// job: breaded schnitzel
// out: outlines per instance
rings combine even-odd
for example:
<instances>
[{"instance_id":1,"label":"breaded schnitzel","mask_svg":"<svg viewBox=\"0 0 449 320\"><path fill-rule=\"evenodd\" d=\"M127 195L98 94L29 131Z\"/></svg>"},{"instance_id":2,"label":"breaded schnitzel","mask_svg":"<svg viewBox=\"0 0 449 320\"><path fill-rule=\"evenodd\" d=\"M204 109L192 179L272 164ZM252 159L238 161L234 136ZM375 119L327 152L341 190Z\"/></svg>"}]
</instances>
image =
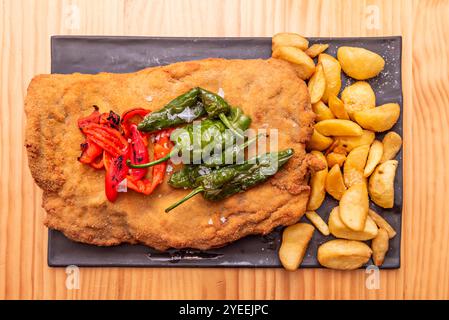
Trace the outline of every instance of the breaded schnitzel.
<instances>
[{"instance_id":1,"label":"breaded schnitzel","mask_svg":"<svg viewBox=\"0 0 449 320\"><path fill-rule=\"evenodd\" d=\"M275 59L261 60L241 60L207 59L199 61L183 62L161 67L150 68L131 74L61 75L40 75L35 77L29 86L25 106L27 117L26 144L31 172L38 185L43 189L43 206L47 212L46 223L48 227L62 231L66 236L76 241L105 246L126 243L142 243L160 250L171 248L192 248L205 249L222 246L250 234L267 234L276 226L293 224L304 214L309 194L308 178L310 167L320 167L305 151L305 145L312 133L315 115L312 111L306 84L297 76L293 67L287 62ZM104 190L104 171L96 170L77 161L84 138L77 125L77 119L91 113L93 105L99 106L101 112L112 110L119 114L131 108L142 107L153 110L158 110L175 97L196 86L215 92L222 87L226 99L231 105L240 106L252 119L252 128L279 128L279 149L291 148L295 150L294 157L273 177L263 184L219 202L211 202L199 197L194 198L169 213L164 212L165 208L185 195L188 191L171 188L165 181L153 194L147 196L130 191L120 195L115 203L107 202Z\"/></svg>"}]
</instances>

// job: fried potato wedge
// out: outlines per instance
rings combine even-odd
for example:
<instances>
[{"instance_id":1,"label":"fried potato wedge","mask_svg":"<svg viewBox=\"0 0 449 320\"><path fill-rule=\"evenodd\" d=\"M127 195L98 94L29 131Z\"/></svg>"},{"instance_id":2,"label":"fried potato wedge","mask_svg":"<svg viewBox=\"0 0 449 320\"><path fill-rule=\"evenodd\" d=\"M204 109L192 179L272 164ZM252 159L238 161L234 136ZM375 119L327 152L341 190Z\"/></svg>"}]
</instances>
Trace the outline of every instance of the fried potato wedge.
<instances>
[{"instance_id":1,"label":"fried potato wedge","mask_svg":"<svg viewBox=\"0 0 449 320\"><path fill-rule=\"evenodd\" d=\"M386 161L394 159L401 148L402 144L402 139L400 135L395 132L392 131L387 133L384 137L382 141L383 145L383 153L382 157L380 161L382 163Z\"/></svg>"},{"instance_id":2,"label":"fried potato wedge","mask_svg":"<svg viewBox=\"0 0 449 320\"><path fill-rule=\"evenodd\" d=\"M283 46L295 47L303 51L307 49L309 45L309 41L305 38L295 33L278 33L272 36L272 48L273 52L276 48Z\"/></svg>"},{"instance_id":3,"label":"fried potato wedge","mask_svg":"<svg viewBox=\"0 0 449 320\"><path fill-rule=\"evenodd\" d=\"M385 60L378 54L364 48L343 46L338 49L337 54L337 58L340 63L343 70L347 75L355 79L359 80L363 80L375 77L382 71L385 65Z\"/></svg>"},{"instance_id":4,"label":"fried potato wedge","mask_svg":"<svg viewBox=\"0 0 449 320\"><path fill-rule=\"evenodd\" d=\"M385 229L390 239L394 237L396 235L396 231L394 229L384 218L374 211L370 209L368 213L368 216L372 218L372 219L376 224L379 228Z\"/></svg>"},{"instance_id":5,"label":"fried potato wedge","mask_svg":"<svg viewBox=\"0 0 449 320\"><path fill-rule=\"evenodd\" d=\"M336 148L339 147L343 147L348 152L352 151L353 149L362 145L371 145L371 144L375 139L375 133L371 131L367 130L363 130L363 132L361 136L345 136L337 137L335 141L336 141Z\"/></svg>"},{"instance_id":6,"label":"fried potato wedge","mask_svg":"<svg viewBox=\"0 0 449 320\"><path fill-rule=\"evenodd\" d=\"M315 129L325 136L362 136L363 132L362 128L356 123L349 120L335 119L331 119L325 120L319 122L315 125Z\"/></svg>"},{"instance_id":7,"label":"fried potato wedge","mask_svg":"<svg viewBox=\"0 0 449 320\"><path fill-rule=\"evenodd\" d=\"M378 232L377 236L372 240L372 245L371 243L373 255L373 261L376 266L380 266L383 264L385 256L389 248L389 237L387 231L381 228Z\"/></svg>"},{"instance_id":8,"label":"fried potato wedge","mask_svg":"<svg viewBox=\"0 0 449 320\"><path fill-rule=\"evenodd\" d=\"M327 44L314 44L308 48L305 52L308 55L312 58L314 58L328 49L329 45Z\"/></svg>"},{"instance_id":9,"label":"fried potato wedge","mask_svg":"<svg viewBox=\"0 0 449 320\"><path fill-rule=\"evenodd\" d=\"M362 231L354 231L349 228L341 221L339 211L339 206L333 208L329 216L328 224L330 233L337 238L352 240L356 240L363 241L370 240L376 237L378 232L378 228L374 221L368 216L366 220L365 226Z\"/></svg>"},{"instance_id":10,"label":"fried potato wedge","mask_svg":"<svg viewBox=\"0 0 449 320\"><path fill-rule=\"evenodd\" d=\"M340 64L337 59L326 53L323 53L318 55L318 63L322 64L326 80L326 88L324 93L322 99L326 104L330 95L336 95L340 92L341 86L341 68Z\"/></svg>"},{"instance_id":11,"label":"fried potato wedge","mask_svg":"<svg viewBox=\"0 0 449 320\"><path fill-rule=\"evenodd\" d=\"M371 248L369 246L362 242L351 240L338 239L334 240L331 240L321 245L318 249L317 259L322 266L333 269L342 270L353 270L361 267L363 264L367 263L371 256L372 252Z\"/></svg>"},{"instance_id":12,"label":"fried potato wedge","mask_svg":"<svg viewBox=\"0 0 449 320\"><path fill-rule=\"evenodd\" d=\"M313 74L315 70L315 65L313 60L299 48L290 46L280 46L275 49L271 55L275 58L279 58L286 61L290 62L296 65L296 71L299 77L304 80L309 79Z\"/></svg>"},{"instance_id":13,"label":"fried potato wedge","mask_svg":"<svg viewBox=\"0 0 449 320\"><path fill-rule=\"evenodd\" d=\"M312 223L323 235L328 236L330 233L328 226L322 218L314 211L307 211L305 214L306 216Z\"/></svg>"},{"instance_id":14,"label":"fried potato wedge","mask_svg":"<svg viewBox=\"0 0 449 320\"><path fill-rule=\"evenodd\" d=\"M318 103L312 104L312 109L315 113L317 115L316 120L318 122L325 120L334 119L336 119L335 118L334 114L333 114L325 103L321 101L316 102Z\"/></svg>"},{"instance_id":15,"label":"fried potato wedge","mask_svg":"<svg viewBox=\"0 0 449 320\"><path fill-rule=\"evenodd\" d=\"M326 159L322 153L318 151L311 151L311 155L312 154L322 160L326 165L325 169L311 173L310 184L311 189L309 199L307 206L307 210L312 211L318 209L321 205L324 200L325 196L325 184L328 171Z\"/></svg>"},{"instance_id":16,"label":"fried potato wedge","mask_svg":"<svg viewBox=\"0 0 449 320\"><path fill-rule=\"evenodd\" d=\"M334 164L328 174L326 180L325 189L327 193L328 193L337 200L340 200L346 189L340 167L338 164Z\"/></svg>"},{"instance_id":17,"label":"fried potato wedge","mask_svg":"<svg viewBox=\"0 0 449 320\"><path fill-rule=\"evenodd\" d=\"M366 184L366 179L364 176L364 170L369 152L371 146L367 145L362 145L352 150L348 155L344 164L343 170L345 186L349 187L358 183L362 183Z\"/></svg>"},{"instance_id":18,"label":"fried potato wedge","mask_svg":"<svg viewBox=\"0 0 449 320\"><path fill-rule=\"evenodd\" d=\"M327 154L326 159L327 159L328 167L331 168L336 164L342 167L346 159L346 155L345 154L334 151Z\"/></svg>"},{"instance_id":19,"label":"fried potato wedge","mask_svg":"<svg viewBox=\"0 0 449 320\"><path fill-rule=\"evenodd\" d=\"M364 177L369 177L380 162L383 154L383 145L381 141L375 140L372 144L369 150L369 152L364 171Z\"/></svg>"},{"instance_id":20,"label":"fried potato wedge","mask_svg":"<svg viewBox=\"0 0 449 320\"><path fill-rule=\"evenodd\" d=\"M340 100L337 96L333 95L330 95L328 100L329 108L334 115L339 119L349 120L349 116L346 110L345 111L345 106L342 100Z\"/></svg>"},{"instance_id":21,"label":"fried potato wedge","mask_svg":"<svg viewBox=\"0 0 449 320\"><path fill-rule=\"evenodd\" d=\"M319 63L316 67L315 72L308 82L308 88L311 100L311 103L314 104L320 101L324 93L326 86L326 82L322 65Z\"/></svg>"},{"instance_id":22,"label":"fried potato wedge","mask_svg":"<svg viewBox=\"0 0 449 320\"><path fill-rule=\"evenodd\" d=\"M377 132L382 132L391 129L395 125L399 118L400 114L400 108L399 104L395 103L389 103L378 107L370 109L359 111L353 113L354 120L363 128Z\"/></svg>"},{"instance_id":23,"label":"fried potato wedge","mask_svg":"<svg viewBox=\"0 0 449 320\"><path fill-rule=\"evenodd\" d=\"M279 252L279 258L282 264L286 270L293 271L297 269L301 263L303 259L307 249L309 243L313 235L314 229L312 225L305 223L298 223L285 228L282 237L282 241Z\"/></svg>"},{"instance_id":24,"label":"fried potato wedge","mask_svg":"<svg viewBox=\"0 0 449 320\"><path fill-rule=\"evenodd\" d=\"M333 139L329 137L327 137L323 135L314 129L312 136L307 145L307 146L309 150L313 150L322 151L326 149L333 143Z\"/></svg>"},{"instance_id":25,"label":"fried potato wedge","mask_svg":"<svg viewBox=\"0 0 449 320\"><path fill-rule=\"evenodd\" d=\"M365 183L359 183L353 185L346 190L342 196L339 205L340 218L345 225L352 230L356 231L360 231L364 230L365 226L366 218L368 214L369 205L369 201L367 187Z\"/></svg>"},{"instance_id":26,"label":"fried potato wedge","mask_svg":"<svg viewBox=\"0 0 449 320\"><path fill-rule=\"evenodd\" d=\"M374 91L368 83L364 81L358 81L344 89L341 95L341 100L343 101L345 110L353 120L353 112L360 111L375 108L376 104L376 100Z\"/></svg>"},{"instance_id":27,"label":"fried potato wedge","mask_svg":"<svg viewBox=\"0 0 449 320\"><path fill-rule=\"evenodd\" d=\"M394 183L396 172L398 165L398 160L389 160L378 166L370 177L368 186L370 198L374 203L383 208L392 208L394 205Z\"/></svg>"}]
</instances>

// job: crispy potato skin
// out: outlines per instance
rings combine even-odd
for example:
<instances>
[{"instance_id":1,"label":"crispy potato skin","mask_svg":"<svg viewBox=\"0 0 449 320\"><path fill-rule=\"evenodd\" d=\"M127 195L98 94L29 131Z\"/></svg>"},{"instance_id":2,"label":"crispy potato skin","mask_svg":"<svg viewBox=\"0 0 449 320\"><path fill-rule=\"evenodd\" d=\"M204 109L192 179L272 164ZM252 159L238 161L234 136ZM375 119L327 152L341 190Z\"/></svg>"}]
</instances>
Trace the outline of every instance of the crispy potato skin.
<instances>
[{"instance_id":1,"label":"crispy potato skin","mask_svg":"<svg viewBox=\"0 0 449 320\"><path fill-rule=\"evenodd\" d=\"M356 123L349 120L335 119L331 119L325 120L319 122L315 125L315 129L325 136L362 136L363 132L362 128Z\"/></svg>"},{"instance_id":2,"label":"crispy potato skin","mask_svg":"<svg viewBox=\"0 0 449 320\"><path fill-rule=\"evenodd\" d=\"M389 131L384 137L382 141L383 147L383 152L382 157L380 162L382 163L395 158L402 146L402 140L401 136L397 133L393 131Z\"/></svg>"},{"instance_id":3,"label":"crispy potato skin","mask_svg":"<svg viewBox=\"0 0 449 320\"><path fill-rule=\"evenodd\" d=\"M319 63L316 67L315 72L308 82L308 86L309 92L311 99L311 103L314 104L318 102L319 102L323 95L326 87L326 82L322 65Z\"/></svg>"},{"instance_id":4,"label":"crispy potato skin","mask_svg":"<svg viewBox=\"0 0 449 320\"><path fill-rule=\"evenodd\" d=\"M311 192L310 193L309 201L307 205L307 210L315 210L319 208L323 202L326 194L325 187L326 178L328 173L328 168L327 164L326 159L322 153L318 151L312 151L311 154L321 161L325 166L323 169L312 173L310 181Z\"/></svg>"},{"instance_id":5,"label":"crispy potato skin","mask_svg":"<svg viewBox=\"0 0 449 320\"><path fill-rule=\"evenodd\" d=\"M377 266L381 266L383 264L385 256L389 248L389 239L388 232L384 229L380 228L377 235L372 241L373 260L375 265Z\"/></svg>"},{"instance_id":6,"label":"crispy potato skin","mask_svg":"<svg viewBox=\"0 0 449 320\"><path fill-rule=\"evenodd\" d=\"M372 175L370 176L368 186L369 193L371 200L379 206L385 208L393 208L394 204L394 194L395 196L394 184L396 172L398 165L398 160L389 160L376 167Z\"/></svg>"},{"instance_id":7,"label":"crispy potato skin","mask_svg":"<svg viewBox=\"0 0 449 320\"><path fill-rule=\"evenodd\" d=\"M344 239L364 241L372 239L376 237L378 232L377 226L373 220L368 216L364 228L362 231L355 231L348 228L341 220L339 214L339 207L334 207L330 214L328 223L330 232L336 237Z\"/></svg>"},{"instance_id":8,"label":"crispy potato skin","mask_svg":"<svg viewBox=\"0 0 449 320\"><path fill-rule=\"evenodd\" d=\"M282 242L281 246L279 250L279 258L282 264L286 270L293 271L297 269L301 263L303 259L307 249L309 243L313 235L315 229L312 225L305 223L297 223L286 228L283 233L282 238Z\"/></svg>"},{"instance_id":9,"label":"crispy potato skin","mask_svg":"<svg viewBox=\"0 0 449 320\"><path fill-rule=\"evenodd\" d=\"M309 41L305 38L295 33L278 33L272 36L272 48L273 52L276 48L283 46L288 46L295 47L303 51L307 49L309 44Z\"/></svg>"},{"instance_id":10,"label":"crispy potato skin","mask_svg":"<svg viewBox=\"0 0 449 320\"><path fill-rule=\"evenodd\" d=\"M344 72L349 76L355 79L359 80L363 80L371 78L377 76L383 69L385 65L385 60L378 54L366 49L358 47L351 47L343 46L338 49L337 54L338 61L339 61Z\"/></svg>"},{"instance_id":11,"label":"crispy potato skin","mask_svg":"<svg viewBox=\"0 0 449 320\"><path fill-rule=\"evenodd\" d=\"M329 228L325 221L314 211L307 211L306 214L306 216L312 223L323 235L328 236L330 233Z\"/></svg>"},{"instance_id":12,"label":"crispy potato skin","mask_svg":"<svg viewBox=\"0 0 449 320\"><path fill-rule=\"evenodd\" d=\"M150 68L134 73L118 74L103 73L96 75L40 75L35 77L29 86L25 104L27 118L26 145L31 172L38 185L43 189L43 206L47 213L45 224L50 228L60 230L71 239L86 243L106 246L124 243L142 243L161 250L186 247L204 249L222 246L250 234L266 234L276 226L293 224L304 214L310 190L307 184L310 166L322 166L305 153L305 145L312 135L314 119L306 84L298 77L293 66L287 62L276 59L260 60L241 60L207 59L205 60L178 63L162 67ZM195 86L200 86L215 92L221 87L229 104L241 106L253 119L252 128L279 128L279 149L294 147L295 154L281 171L264 184L220 202L210 202L198 196L168 214L163 210L171 203L185 195L187 191L173 189L165 182L149 197L131 191L120 195L115 203L107 202L104 191L104 171L93 169L76 161L84 138L77 126L77 118L91 114L93 105L97 105L102 112L112 110L120 114L129 109L139 107L157 110L174 98ZM153 98L152 103L145 100L149 95ZM221 222L220 217L226 218L226 222Z\"/></svg>"},{"instance_id":13,"label":"crispy potato skin","mask_svg":"<svg viewBox=\"0 0 449 320\"><path fill-rule=\"evenodd\" d=\"M395 103L388 103L378 107L355 112L353 115L354 119L361 127L365 129L370 130L377 132L381 132L389 130L395 125L399 118L400 114L400 108L399 104Z\"/></svg>"},{"instance_id":14,"label":"crispy potato skin","mask_svg":"<svg viewBox=\"0 0 449 320\"><path fill-rule=\"evenodd\" d=\"M319 131L314 130L311 138L308 143L308 148L312 150L322 151L326 149L332 144L334 140L332 138L324 136L318 132Z\"/></svg>"},{"instance_id":15,"label":"crispy potato skin","mask_svg":"<svg viewBox=\"0 0 449 320\"><path fill-rule=\"evenodd\" d=\"M337 240L331 240L322 244L318 249L317 258L320 264L328 268L340 270L352 270L360 267L370 259L372 252L371 248L369 246L362 242L351 240L335 239Z\"/></svg>"},{"instance_id":16,"label":"crispy potato skin","mask_svg":"<svg viewBox=\"0 0 449 320\"><path fill-rule=\"evenodd\" d=\"M335 116L334 115L329 108L329 107L324 104L324 102L320 101L316 102L318 103L312 104L312 108L314 112L315 112L317 116L316 121L318 122L323 120L334 119L335 119Z\"/></svg>"},{"instance_id":17,"label":"crispy potato skin","mask_svg":"<svg viewBox=\"0 0 449 320\"><path fill-rule=\"evenodd\" d=\"M308 48L304 52L312 58L318 57L317 56L327 50L329 46L328 44L314 44Z\"/></svg>"},{"instance_id":18,"label":"crispy potato skin","mask_svg":"<svg viewBox=\"0 0 449 320\"><path fill-rule=\"evenodd\" d=\"M368 214L376 224L379 228L385 229L390 239L396 236L396 232L393 228L384 218L374 211L370 209L368 213Z\"/></svg>"},{"instance_id":19,"label":"crispy potato skin","mask_svg":"<svg viewBox=\"0 0 449 320\"><path fill-rule=\"evenodd\" d=\"M327 193L328 193L337 200L340 200L342 196L346 190L346 185L345 187L343 176L341 172L340 168L338 164L334 164L328 173L326 180L325 188Z\"/></svg>"},{"instance_id":20,"label":"crispy potato skin","mask_svg":"<svg viewBox=\"0 0 449 320\"><path fill-rule=\"evenodd\" d=\"M374 108L376 105L376 101L375 94L368 82L362 81L358 81L344 89L341 95L341 98L344 104L344 106L350 117L353 118L353 112Z\"/></svg>"},{"instance_id":21,"label":"crispy potato skin","mask_svg":"<svg viewBox=\"0 0 449 320\"><path fill-rule=\"evenodd\" d=\"M322 64L324 70L326 81L326 88L324 93L322 99L325 103L327 103L330 95L338 95L341 87L341 68L340 64L337 59L330 55L325 53L323 53L318 55L318 63Z\"/></svg>"},{"instance_id":22,"label":"crispy potato skin","mask_svg":"<svg viewBox=\"0 0 449 320\"><path fill-rule=\"evenodd\" d=\"M340 218L343 223L349 228L355 231L363 231L365 226L366 218L368 214L369 206L368 191L365 183L359 183L353 185L346 190L341 199L339 203L339 208Z\"/></svg>"}]
</instances>

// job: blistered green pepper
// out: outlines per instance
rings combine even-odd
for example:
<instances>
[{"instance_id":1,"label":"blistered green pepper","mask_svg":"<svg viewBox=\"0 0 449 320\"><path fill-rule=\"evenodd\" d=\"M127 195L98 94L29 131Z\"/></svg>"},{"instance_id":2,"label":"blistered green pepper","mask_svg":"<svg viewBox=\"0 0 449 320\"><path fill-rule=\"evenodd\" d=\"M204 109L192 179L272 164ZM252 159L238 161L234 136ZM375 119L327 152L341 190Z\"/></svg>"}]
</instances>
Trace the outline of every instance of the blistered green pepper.
<instances>
[{"instance_id":1,"label":"blistered green pepper","mask_svg":"<svg viewBox=\"0 0 449 320\"><path fill-rule=\"evenodd\" d=\"M196 178L194 185L196 188L189 194L166 209L165 211L168 212L183 203L197 194L202 193L205 199L214 201L223 199L237 193L242 192L256 185L265 181L271 176L293 156L293 149L289 149L279 152L268 153L246 161L242 164L229 165L209 172Z\"/></svg>"},{"instance_id":2,"label":"blistered green pepper","mask_svg":"<svg viewBox=\"0 0 449 320\"><path fill-rule=\"evenodd\" d=\"M179 155L183 157L185 163L191 163L192 159L197 165L203 163L210 166L215 166L224 164L226 159L236 158L237 154L233 155L226 155L220 156L222 151L227 146L234 146L236 139L232 131L228 131L223 122L219 120L206 119L201 121L200 125L190 124L173 132L170 139L175 142L175 146L171 152L166 156L150 163L134 165L129 162L128 165L131 168L144 168L153 166L166 161L174 156ZM233 107L227 119L238 130L242 132L248 129L251 122L251 119L245 115L239 108ZM242 146L245 148L249 143L246 143ZM196 128L200 129L197 133ZM252 139L250 143L256 140Z\"/></svg>"},{"instance_id":3,"label":"blistered green pepper","mask_svg":"<svg viewBox=\"0 0 449 320\"><path fill-rule=\"evenodd\" d=\"M231 109L230 105L220 96L202 88L196 87L171 101L163 109L148 114L138 126L139 131L151 132L187 123L190 123L202 116L207 114L208 118L220 118L227 128L231 130L236 136L243 137L240 125L234 122L240 119L240 121L250 121L249 117L243 115L240 109ZM231 119L225 116L231 112Z\"/></svg>"},{"instance_id":4,"label":"blistered green pepper","mask_svg":"<svg viewBox=\"0 0 449 320\"><path fill-rule=\"evenodd\" d=\"M138 130L146 132L151 132L183 124L192 122L197 119L206 114L206 111L202 102L198 98L200 92L200 88L194 88L189 91L179 96L170 102L160 110L148 114L138 126Z\"/></svg>"}]
</instances>

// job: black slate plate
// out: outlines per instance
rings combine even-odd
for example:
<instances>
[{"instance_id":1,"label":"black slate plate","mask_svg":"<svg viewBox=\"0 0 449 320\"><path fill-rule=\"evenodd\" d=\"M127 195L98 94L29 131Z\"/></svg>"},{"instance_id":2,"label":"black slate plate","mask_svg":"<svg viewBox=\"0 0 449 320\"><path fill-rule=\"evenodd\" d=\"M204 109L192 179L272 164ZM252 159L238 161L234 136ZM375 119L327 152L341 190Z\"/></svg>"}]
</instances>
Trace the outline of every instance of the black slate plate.
<instances>
[{"instance_id":1,"label":"black slate plate","mask_svg":"<svg viewBox=\"0 0 449 320\"><path fill-rule=\"evenodd\" d=\"M167 38L145 37L98 37L54 36L51 43L52 61L52 73L68 74L73 72L88 73L108 72L123 73L136 71L146 67L163 65L175 62L200 59L212 57L248 59L257 58L268 58L271 54L271 38ZM57 267L71 265L83 266L172 267L281 267L277 254L280 243L281 228L266 236L249 236L223 248L200 252L196 250L174 250L162 253L141 245L122 245L114 247L100 247L73 242L57 231L49 230L48 257L48 265ZM327 52L335 56L338 47L344 45L365 47L382 55L386 60L385 70L377 77L369 81L376 93L377 105L389 102L397 102L402 106L401 71L401 53L402 41L401 37L384 37L380 38L310 38L311 43L323 42L331 44ZM401 215L402 211L402 150L398 156L399 164L395 184L396 195L394 209L384 210L373 205L373 209L383 215L399 233L390 243L390 248L382 268L400 268ZM324 237L319 232L315 232L301 267L320 267L316 257L317 247L332 237ZM337 203L328 196L319 212L326 222L330 211ZM393 129L402 136L402 116ZM342 88L354 81L344 76Z\"/></svg>"}]
</instances>

